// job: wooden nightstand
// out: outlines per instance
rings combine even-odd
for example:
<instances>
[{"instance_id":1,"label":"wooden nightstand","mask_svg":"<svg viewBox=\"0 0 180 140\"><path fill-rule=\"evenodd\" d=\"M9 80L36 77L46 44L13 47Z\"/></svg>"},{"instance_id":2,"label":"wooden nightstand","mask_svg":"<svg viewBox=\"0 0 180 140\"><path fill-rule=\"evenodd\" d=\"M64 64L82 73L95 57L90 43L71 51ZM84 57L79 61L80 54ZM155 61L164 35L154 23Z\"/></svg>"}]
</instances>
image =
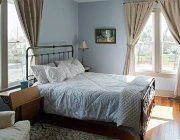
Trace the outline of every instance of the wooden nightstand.
<instances>
[{"instance_id":1,"label":"wooden nightstand","mask_svg":"<svg viewBox=\"0 0 180 140\"><path fill-rule=\"evenodd\" d=\"M89 72L91 68L92 67L87 66L83 67L85 68L85 72Z\"/></svg>"}]
</instances>

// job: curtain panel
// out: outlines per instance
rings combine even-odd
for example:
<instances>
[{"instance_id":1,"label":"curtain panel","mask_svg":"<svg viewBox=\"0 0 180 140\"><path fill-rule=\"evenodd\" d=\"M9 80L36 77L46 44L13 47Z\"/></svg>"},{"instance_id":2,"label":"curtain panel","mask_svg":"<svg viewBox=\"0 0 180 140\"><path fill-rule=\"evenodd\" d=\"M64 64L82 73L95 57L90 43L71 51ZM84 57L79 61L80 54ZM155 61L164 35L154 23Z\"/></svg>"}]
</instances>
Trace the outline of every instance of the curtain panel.
<instances>
[{"instance_id":1,"label":"curtain panel","mask_svg":"<svg viewBox=\"0 0 180 140\"><path fill-rule=\"evenodd\" d=\"M165 18L168 25L168 27L174 38L180 46L180 0L159 0L159 5L162 12ZM175 92L174 92L176 96L180 96L180 63L179 63L176 81L177 81L176 83Z\"/></svg>"},{"instance_id":2,"label":"curtain panel","mask_svg":"<svg viewBox=\"0 0 180 140\"><path fill-rule=\"evenodd\" d=\"M43 0L15 0L15 3L18 15L23 28L30 45L31 46L37 46L38 44L39 33L41 20L42 18L43 4Z\"/></svg>"},{"instance_id":3,"label":"curtain panel","mask_svg":"<svg viewBox=\"0 0 180 140\"><path fill-rule=\"evenodd\" d=\"M134 50L135 46L139 39L140 35L143 30L148 19L152 11L153 7L153 1L148 1L150 2L138 2L126 3L124 6L125 16L127 35L127 51L125 64L124 68L124 72L122 72L126 75L130 74L131 76L134 72L135 68L135 64L134 60L135 60Z\"/></svg>"},{"instance_id":4,"label":"curtain panel","mask_svg":"<svg viewBox=\"0 0 180 140\"><path fill-rule=\"evenodd\" d=\"M39 36L40 26L42 17L43 5L43 0L15 0L15 4L19 19L22 26L24 30L26 36L30 45L30 46L34 47L38 46L38 42ZM40 63L40 62L39 58L37 58L31 57L30 62L28 66ZM30 70L29 68L29 73L32 74L31 68ZM33 54L37 54L39 52L32 52Z\"/></svg>"}]
</instances>

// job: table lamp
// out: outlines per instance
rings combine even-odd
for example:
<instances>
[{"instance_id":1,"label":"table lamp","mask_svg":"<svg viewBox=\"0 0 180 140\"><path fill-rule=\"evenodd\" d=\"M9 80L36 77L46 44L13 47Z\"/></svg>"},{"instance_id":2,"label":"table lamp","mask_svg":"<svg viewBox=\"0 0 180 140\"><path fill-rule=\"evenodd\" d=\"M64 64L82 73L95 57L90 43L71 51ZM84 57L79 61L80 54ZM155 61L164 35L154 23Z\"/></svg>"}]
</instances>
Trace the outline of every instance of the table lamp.
<instances>
[{"instance_id":1,"label":"table lamp","mask_svg":"<svg viewBox=\"0 0 180 140\"><path fill-rule=\"evenodd\" d=\"M84 53L85 49L88 49L88 47L85 41L83 40L81 44L80 45L79 49L82 49L83 53L82 58L82 65L84 65L83 62Z\"/></svg>"}]
</instances>

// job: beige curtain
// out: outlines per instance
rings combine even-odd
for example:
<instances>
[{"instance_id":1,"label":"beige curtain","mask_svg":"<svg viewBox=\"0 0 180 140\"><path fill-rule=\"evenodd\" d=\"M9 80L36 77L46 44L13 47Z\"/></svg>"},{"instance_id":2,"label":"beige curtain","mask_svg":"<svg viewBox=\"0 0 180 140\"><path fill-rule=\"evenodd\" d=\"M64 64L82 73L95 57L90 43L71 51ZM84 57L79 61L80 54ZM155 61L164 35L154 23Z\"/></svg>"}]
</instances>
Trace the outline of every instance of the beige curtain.
<instances>
[{"instance_id":1,"label":"beige curtain","mask_svg":"<svg viewBox=\"0 0 180 140\"><path fill-rule=\"evenodd\" d=\"M127 34L127 52L125 65L123 74L124 73L125 75L132 74L133 74L135 68L134 64L135 65L134 61L135 59L134 52L134 48L139 39L141 33L144 28L147 21L152 11L153 7L153 1L148 2L130 3L126 3L124 6L126 22Z\"/></svg>"},{"instance_id":2,"label":"beige curtain","mask_svg":"<svg viewBox=\"0 0 180 140\"><path fill-rule=\"evenodd\" d=\"M38 41L40 26L42 16L43 4L43 0L15 0L15 3L19 18L26 35L28 40L30 44L30 46L36 46L38 45Z\"/></svg>"},{"instance_id":3,"label":"beige curtain","mask_svg":"<svg viewBox=\"0 0 180 140\"><path fill-rule=\"evenodd\" d=\"M180 0L159 0L159 2L160 8L165 18L171 33L172 33L173 36L176 41L180 44ZM177 79L177 81L175 90L175 94L176 96L180 96L180 65L178 68Z\"/></svg>"}]
</instances>

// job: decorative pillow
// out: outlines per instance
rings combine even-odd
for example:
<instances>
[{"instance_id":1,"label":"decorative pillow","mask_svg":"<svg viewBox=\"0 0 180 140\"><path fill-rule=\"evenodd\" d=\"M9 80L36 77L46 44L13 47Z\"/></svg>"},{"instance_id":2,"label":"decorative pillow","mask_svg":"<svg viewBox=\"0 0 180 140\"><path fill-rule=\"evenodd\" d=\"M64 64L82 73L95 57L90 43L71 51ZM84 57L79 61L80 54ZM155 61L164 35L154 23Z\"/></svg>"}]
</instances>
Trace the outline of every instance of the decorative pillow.
<instances>
[{"instance_id":1,"label":"decorative pillow","mask_svg":"<svg viewBox=\"0 0 180 140\"><path fill-rule=\"evenodd\" d=\"M77 66L78 74L83 73L85 72L85 68L84 67L79 60L75 59L74 59L72 63L73 64Z\"/></svg>"},{"instance_id":2,"label":"decorative pillow","mask_svg":"<svg viewBox=\"0 0 180 140\"><path fill-rule=\"evenodd\" d=\"M66 78L66 74L63 67L59 66L61 67L53 67L45 66L44 69L45 67L45 71L48 79L50 83L58 83L64 81Z\"/></svg>"},{"instance_id":3,"label":"decorative pillow","mask_svg":"<svg viewBox=\"0 0 180 140\"><path fill-rule=\"evenodd\" d=\"M69 67L68 69L68 65L69 65L71 64L63 61L59 61L58 67L60 67L64 70L66 74L66 78L69 79L73 78L72 72L71 74Z\"/></svg>"},{"instance_id":4,"label":"decorative pillow","mask_svg":"<svg viewBox=\"0 0 180 140\"><path fill-rule=\"evenodd\" d=\"M62 63L66 64L73 63L71 62L75 59L72 58L70 58L66 60L55 61L56 66L60 66L58 65Z\"/></svg>"},{"instance_id":5,"label":"decorative pillow","mask_svg":"<svg viewBox=\"0 0 180 140\"><path fill-rule=\"evenodd\" d=\"M54 67L56 67L55 63L51 62L53 63L49 63L45 65L47 66Z\"/></svg>"},{"instance_id":6,"label":"decorative pillow","mask_svg":"<svg viewBox=\"0 0 180 140\"><path fill-rule=\"evenodd\" d=\"M75 65L71 63L67 64L66 65L70 72L72 76L73 77L77 75L78 73L79 75L79 71L78 66Z\"/></svg>"},{"instance_id":7,"label":"decorative pillow","mask_svg":"<svg viewBox=\"0 0 180 140\"><path fill-rule=\"evenodd\" d=\"M32 71L35 77L38 81L39 82L43 84L48 83L49 82L47 78L45 70L43 65L33 65L35 66L31 66Z\"/></svg>"}]
</instances>

